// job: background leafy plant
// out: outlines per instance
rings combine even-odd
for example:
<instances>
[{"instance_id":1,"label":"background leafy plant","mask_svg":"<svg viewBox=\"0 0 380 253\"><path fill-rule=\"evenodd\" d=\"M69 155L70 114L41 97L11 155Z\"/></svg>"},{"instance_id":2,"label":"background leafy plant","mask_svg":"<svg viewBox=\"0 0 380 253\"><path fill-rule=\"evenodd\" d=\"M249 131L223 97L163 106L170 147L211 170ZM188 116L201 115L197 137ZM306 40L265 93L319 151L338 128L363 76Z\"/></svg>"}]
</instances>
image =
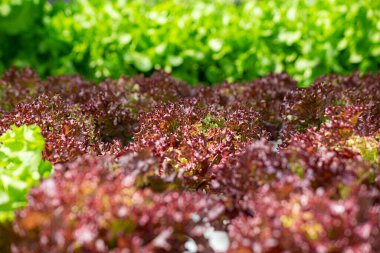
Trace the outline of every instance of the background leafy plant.
<instances>
[{"instance_id":1,"label":"background leafy plant","mask_svg":"<svg viewBox=\"0 0 380 253\"><path fill-rule=\"evenodd\" d=\"M260 1L181 1L177 0L161 1L126 0L100 1L77 0L64 3L44 4L44 11L21 37L5 37L1 46L2 51L1 60L3 68L13 64L21 66L31 65L41 74L79 73L90 79L101 79L105 77L117 77L123 74L150 73L155 69L165 69L176 77L192 83L201 82L216 83L226 79L230 81L247 80L273 72L288 72L304 85L309 83L319 75L333 72L338 73L347 73L357 69L362 72L377 71L380 65L380 1L362 1L346 0L282 1L278 0ZM17 53L9 54L4 45L12 46ZM33 2L40 6L42 0ZM19 45L13 42L24 41Z\"/></svg>"},{"instance_id":2,"label":"background leafy plant","mask_svg":"<svg viewBox=\"0 0 380 253\"><path fill-rule=\"evenodd\" d=\"M35 65L42 60L42 53L39 49L39 44L42 40L44 27L42 23L43 16L47 14L44 10L45 0L5 0L0 2L0 71L9 66L12 65L22 66Z\"/></svg>"}]
</instances>

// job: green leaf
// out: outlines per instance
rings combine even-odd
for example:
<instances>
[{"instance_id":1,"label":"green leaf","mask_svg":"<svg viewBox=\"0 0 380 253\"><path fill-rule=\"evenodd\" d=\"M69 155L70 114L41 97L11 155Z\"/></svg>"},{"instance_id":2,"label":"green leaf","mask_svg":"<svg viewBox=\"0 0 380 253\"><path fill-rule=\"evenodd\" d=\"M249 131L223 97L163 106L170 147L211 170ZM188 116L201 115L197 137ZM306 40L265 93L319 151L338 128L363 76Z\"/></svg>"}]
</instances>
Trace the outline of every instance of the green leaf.
<instances>
[{"instance_id":1,"label":"green leaf","mask_svg":"<svg viewBox=\"0 0 380 253\"><path fill-rule=\"evenodd\" d=\"M208 43L209 47L215 52L217 52L221 50L223 46L223 41L220 39L211 39Z\"/></svg>"},{"instance_id":2,"label":"green leaf","mask_svg":"<svg viewBox=\"0 0 380 253\"><path fill-rule=\"evenodd\" d=\"M132 54L132 61L134 65L139 71L146 72L150 71L152 69L152 65L151 61L149 57L143 54L135 52L135 53Z\"/></svg>"},{"instance_id":3,"label":"green leaf","mask_svg":"<svg viewBox=\"0 0 380 253\"><path fill-rule=\"evenodd\" d=\"M170 55L168 58L169 64L174 67L178 67L179 66L183 63L184 59L180 56L178 56Z\"/></svg>"},{"instance_id":4,"label":"green leaf","mask_svg":"<svg viewBox=\"0 0 380 253\"><path fill-rule=\"evenodd\" d=\"M349 61L351 63L355 63L353 64L360 63L363 59L363 58L360 54L354 53L353 52L350 56Z\"/></svg>"},{"instance_id":5,"label":"green leaf","mask_svg":"<svg viewBox=\"0 0 380 253\"><path fill-rule=\"evenodd\" d=\"M129 34L122 34L119 38L119 42L121 46L124 46L128 44L132 41L132 36Z\"/></svg>"}]
</instances>

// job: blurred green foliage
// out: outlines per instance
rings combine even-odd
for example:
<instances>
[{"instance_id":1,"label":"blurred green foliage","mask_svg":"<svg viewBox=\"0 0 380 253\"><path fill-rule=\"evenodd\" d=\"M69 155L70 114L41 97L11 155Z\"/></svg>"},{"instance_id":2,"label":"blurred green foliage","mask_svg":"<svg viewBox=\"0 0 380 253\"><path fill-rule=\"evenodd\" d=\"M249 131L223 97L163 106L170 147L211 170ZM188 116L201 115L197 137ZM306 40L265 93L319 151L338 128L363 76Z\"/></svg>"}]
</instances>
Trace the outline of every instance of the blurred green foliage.
<instances>
[{"instance_id":1,"label":"blurred green foliage","mask_svg":"<svg viewBox=\"0 0 380 253\"><path fill-rule=\"evenodd\" d=\"M37 126L32 125L28 126L24 125L20 127L12 126L12 129L3 134L0 138L0 224L13 219L15 210L26 205L26 199L29 189L39 183L43 177L48 176L52 171L52 166L48 161L44 161L42 157L42 151L45 145L45 142L41 134L41 129Z\"/></svg>"},{"instance_id":2,"label":"blurred green foliage","mask_svg":"<svg viewBox=\"0 0 380 253\"><path fill-rule=\"evenodd\" d=\"M95 0L80 0L63 2L47 3L40 0L9 0L0 4L0 71L12 65L34 67L41 75L69 73L79 73L90 79L100 79L106 77L117 77L123 74L150 73L156 69L163 68L178 78L193 83L199 82L216 83L225 80L232 81L247 80L273 72L286 72L292 75L303 84L308 84L317 76L328 73L344 73L360 70L361 72L378 71L380 66L380 1L362 0L295 0L291 1L273 0L243 0L239 1L223 0L111 0L107 1ZM11 20L18 20L13 24L5 25ZM22 11L27 11L31 15L21 15ZM14 3L22 2L21 6Z\"/></svg>"}]
</instances>

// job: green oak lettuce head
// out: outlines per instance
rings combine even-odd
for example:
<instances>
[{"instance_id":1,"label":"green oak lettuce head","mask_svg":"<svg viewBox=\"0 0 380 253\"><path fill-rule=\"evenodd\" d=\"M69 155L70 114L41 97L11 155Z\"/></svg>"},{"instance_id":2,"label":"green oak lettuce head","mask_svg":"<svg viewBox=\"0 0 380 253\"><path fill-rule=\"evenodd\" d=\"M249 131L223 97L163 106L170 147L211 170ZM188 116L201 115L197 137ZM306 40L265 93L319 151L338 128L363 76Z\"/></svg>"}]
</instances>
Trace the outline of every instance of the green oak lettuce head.
<instances>
[{"instance_id":1,"label":"green oak lettuce head","mask_svg":"<svg viewBox=\"0 0 380 253\"><path fill-rule=\"evenodd\" d=\"M48 161L44 161L42 157L42 152L45 146L45 142L41 134L41 130L38 126L32 125L28 126L24 125L19 127L14 126L0 137L0 223L13 218L15 210L26 205L26 197L30 189L37 184L43 178L48 176L52 171L52 166Z\"/></svg>"}]
</instances>

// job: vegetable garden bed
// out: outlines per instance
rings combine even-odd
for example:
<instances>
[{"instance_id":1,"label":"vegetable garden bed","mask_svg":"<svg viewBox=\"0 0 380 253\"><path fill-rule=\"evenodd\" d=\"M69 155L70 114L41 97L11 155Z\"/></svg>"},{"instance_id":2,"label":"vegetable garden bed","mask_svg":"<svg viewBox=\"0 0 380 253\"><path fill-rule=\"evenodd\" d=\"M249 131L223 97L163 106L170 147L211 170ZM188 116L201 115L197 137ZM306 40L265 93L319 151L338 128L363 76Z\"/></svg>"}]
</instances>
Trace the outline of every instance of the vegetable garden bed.
<instances>
[{"instance_id":1,"label":"vegetable garden bed","mask_svg":"<svg viewBox=\"0 0 380 253\"><path fill-rule=\"evenodd\" d=\"M96 85L78 76L51 76L42 81L31 69L9 69L0 80L0 135L0 162L2 175L0 179L0 252L166 252L229 252L234 253L263 252L380 252L380 176L379 171L380 131L380 74L331 75L319 77L310 88L301 89L293 79L285 74L271 74L248 83L238 84L224 83L215 87L190 86L158 71L148 78L142 76L122 77L116 80L106 80Z\"/></svg>"}]
</instances>

